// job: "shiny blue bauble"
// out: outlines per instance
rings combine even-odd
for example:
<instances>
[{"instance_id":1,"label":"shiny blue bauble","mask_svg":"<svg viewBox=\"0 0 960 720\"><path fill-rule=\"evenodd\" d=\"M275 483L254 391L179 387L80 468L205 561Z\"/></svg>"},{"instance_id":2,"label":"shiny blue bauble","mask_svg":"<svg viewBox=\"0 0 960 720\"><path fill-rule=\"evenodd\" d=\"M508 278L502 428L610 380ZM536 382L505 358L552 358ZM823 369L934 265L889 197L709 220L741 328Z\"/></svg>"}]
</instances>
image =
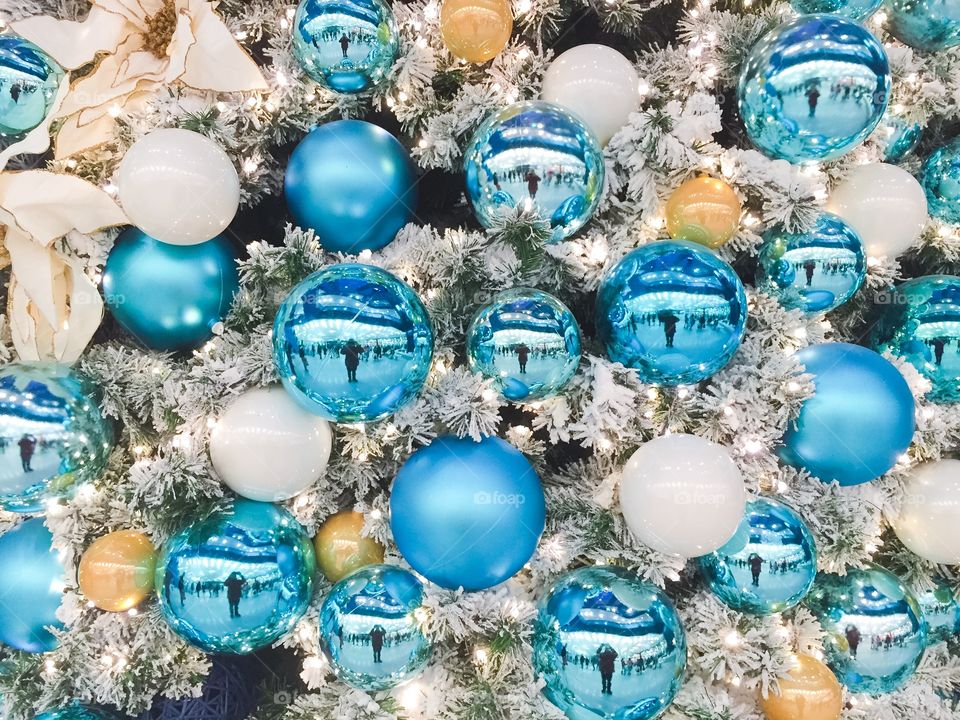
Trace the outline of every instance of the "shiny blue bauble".
<instances>
[{"instance_id":1,"label":"shiny blue bauble","mask_svg":"<svg viewBox=\"0 0 960 720\"><path fill-rule=\"evenodd\" d=\"M892 35L911 47L930 52L960 45L960 0L885 0L888 14L888 29Z\"/></svg>"},{"instance_id":2,"label":"shiny blue bauble","mask_svg":"<svg viewBox=\"0 0 960 720\"><path fill-rule=\"evenodd\" d=\"M876 565L869 564L863 569L848 569L845 575L820 573L804 604L817 618L825 632L824 645L825 660L842 684L855 693L881 694L895 690L911 676L919 664L926 642L927 627L916 599L895 575Z\"/></svg>"},{"instance_id":3,"label":"shiny blue bauble","mask_svg":"<svg viewBox=\"0 0 960 720\"><path fill-rule=\"evenodd\" d=\"M390 500L392 534L400 552L417 572L432 582L449 589L481 590L501 583L518 572L534 553L545 524L545 499L536 470L520 452L508 443L496 437L487 437L480 442L443 435L417 451L404 463L395 479Z\"/></svg>"},{"instance_id":4,"label":"shiny blue bauble","mask_svg":"<svg viewBox=\"0 0 960 720\"><path fill-rule=\"evenodd\" d=\"M396 138L379 126L360 120L340 120L316 127L299 143L291 155L286 169L284 191L287 205L297 224L315 231L324 249L333 252L357 254L364 250L380 249L392 241L400 229L413 219L417 201L416 174L407 152Z\"/></svg>"},{"instance_id":5,"label":"shiny blue bauble","mask_svg":"<svg viewBox=\"0 0 960 720\"><path fill-rule=\"evenodd\" d=\"M607 271L599 287L596 309L598 335L610 359L635 369L643 382L670 385L695 383L708 378L727 364L739 346L745 330L747 305L744 287L732 268L711 251L700 245L684 241L663 241L635 249Z\"/></svg>"},{"instance_id":6,"label":"shiny blue bauble","mask_svg":"<svg viewBox=\"0 0 960 720\"><path fill-rule=\"evenodd\" d=\"M27 133L41 124L50 112L65 71L50 57L34 44L15 36L5 35L0 37L0 136L14 136Z\"/></svg>"},{"instance_id":7,"label":"shiny blue bauble","mask_svg":"<svg viewBox=\"0 0 960 720\"><path fill-rule=\"evenodd\" d=\"M887 163L895 164L909 155L915 150L921 139L923 132L923 127L917 122L910 123L888 111L883 117L879 126L885 137L886 144L883 161Z\"/></svg>"},{"instance_id":8,"label":"shiny blue bauble","mask_svg":"<svg viewBox=\"0 0 960 720\"><path fill-rule=\"evenodd\" d=\"M191 350L199 347L212 337L214 328L226 316L239 285L236 253L230 240L224 234L196 245L175 245L158 241L132 226L121 233L108 257L103 272L102 286L105 302L116 320L147 348L164 351Z\"/></svg>"},{"instance_id":9,"label":"shiny blue bauble","mask_svg":"<svg viewBox=\"0 0 960 720\"><path fill-rule=\"evenodd\" d=\"M602 149L594 133L580 118L561 106L542 101L526 101L513 104L493 114L477 129L464 153L467 193L477 218L484 227L492 227L501 211L520 207L537 211L552 227L552 241L558 241L576 232L589 220L600 202L604 185L604 165Z\"/></svg>"},{"instance_id":10,"label":"shiny blue bauble","mask_svg":"<svg viewBox=\"0 0 960 720\"><path fill-rule=\"evenodd\" d=\"M835 15L816 14L797 17L772 30L753 47L741 70L738 93L740 113L750 140L768 156L796 163L838 158L861 143L876 127L886 110L891 83L889 63L882 42L855 21Z\"/></svg>"},{"instance_id":11,"label":"shiny blue bauble","mask_svg":"<svg viewBox=\"0 0 960 720\"><path fill-rule=\"evenodd\" d=\"M863 284L866 274L866 257L862 242L856 231L838 216L825 212L820 214L812 230L802 233L789 233L779 228L768 231L764 236L764 242L759 251L755 287L777 298L781 305L789 309L800 309L808 314L825 313L838 307L851 298Z\"/></svg>"},{"instance_id":12,"label":"shiny blue bauble","mask_svg":"<svg viewBox=\"0 0 960 720\"><path fill-rule=\"evenodd\" d=\"M425 381L431 364L433 339L429 316L421 301L409 286L388 272L376 267L357 264L340 264L327 267L311 275L294 288L280 307L273 327L273 350L276 367L285 387L299 403L309 411L335 422L369 422L386 417L414 398Z\"/></svg>"},{"instance_id":13,"label":"shiny blue bauble","mask_svg":"<svg viewBox=\"0 0 960 720\"><path fill-rule=\"evenodd\" d=\"M960 606L953 594L951 587L943 580L935 579L935 587L925 592L917 594L916 597L928 627L927 643L932 644L938 642L960 637Z\"/></svg>"},{"instance_id":14,"label":"shiny blue bauble","mask_svg":"<svg viewBox=\"0 0 960 720\"><path fill-rule=\"evenodd\" d=\"M56 617L65 585L64 568L58 553L52 546L52 535L44 525L43 518L37 517L25 521L0 537L0 642L19 650L31 653L49 652L56 648L58 642L47 627L63 628Z\"/></svg>"},{"instance_id":15,"label":"shiny blue bauble","mask_svg":"<svg viewBox=\"0 0 960 720\"><path fill-rule=\"evenodd\" d=\"M930 215L950 223L960 223L960 139L955 139L932 153L924 163L920 179L926 195Z\"/></svg>"},{"instance_id":16,"label":"shiny blue bauble","mask_svg":"<svg viewBox=\"0 0 960 720\"><path fill-rule=\"evenodd\" d=\"M800 14L828 13L860 21L864 20L869 17L882 5L884 0L791 0L790 5Z\"/></svg>"},{"instance_id":17,"label":"shiny blue bauble","mask_svg":"<svg viewBox=\"0 0 960 720\"><path fill-rule=\"evenodd\" d=\"M713 593L728 606L740 612L763 615L781 612L798 604L806 595L813 583L817 573L817 555L813 537L809 529L796 512L784 504L768 498L759 498L748 502L744 518L733 537L723 547L698 559L700 570Z\"/></svg>"},{"instance_id":18,"label":"shiny blue bauble","mask_svg":"<svg viewBox=\"0 0 960 720\"><path fill-rule=\"evenodd\" d=\"M15 362L0 366L0 509L16 512L36 512L41 510L46 500L67 496L78 483L94 479L105 467L113 442L112 428L99 412L93 385L66 366L53 363L25 363Z\"/></svg>"},{"instance_id":19,"label":"shiny blue bauble","mask_svg":"<svg viewBox=\"0 0 960 720\"><path fill-rule=\"evenodd\" d=\"M838 481L841 486L856 485L876 479L891 469L910 444L915 428L913 396L905 379L895 366L877 353L862 347L844 343L825 343L806 347L795 355L813 377L815 393L803 403L799 417L789 427L780 450L780 458L788 464L803 469L824 482Z\"/></svg>"},{"instance_id":20,"label":"shiny blue bauble","mask_svg":"<svg viewBox=\"0 0 960 720\"><path fill-rule=\"evenodd\" d=\"M416 613L422 606L424 597L423 587L413 574L399 567L388 565L370 565L355 571L334 585L321 607L319 620L321 648L340 679L352 686L368 692L387 690L419 674L430 660L432 647L420 628Z\"/></svg>"},{"instance_id":21,"label":"shiny blue bauble","mask_svg":"<svg viewBox=\"0 0 960 720\"><path fill-rule=\"evenodd\" d=\"M535 672L544 682L543 694L572 720L650 720L660 715L672 701L682 683L686 660L686 644L684 632L676 610L664 593L626 570L612 566L592 566L578 569L557 579L541 601L534 627L533 664Z\"/></svg>"},{"instance_id":22,"label":"shiny blue bauble","mask_svg":"<svg viewBox=\"0 0 960 720\"><path fill-rule=\"evenodd\" d=\"M479 310L468 329L466 340L468 359L471 370L493 379L497 388L506 399L517 401L532 401L548 397L560 391L574 375L579 364L581 351L581 340L579 328L571 311L553 296L535 289L518 288L501 292Z\"/></svg>"},{"instance_id":23,"label":"shiny blue bauble","mask_svg":"<svg viewBox=\"0 0 960 720\"><path fill-rule=\"evenodd\" d=\"M191 645L210 653L245 654L267 646L287 634L305 613L312 595L315 560L312 543L302 527L286 509L274 504L237 499L228 506L178 532L164 544L156 566L155 585L161 609L171 628Z\"/></svg>"},{"instance_id":24,"label":"shiny blue bauble","mask_svg":"<svg viewBox=\"0 0 960 720\"><path fill-rule=\"evenodd\" d=\"M48 710L35 716L33 720L115 720L118 716L111 712L80 705L75 705L62 708Z\"/></svg>"}]
</instances>

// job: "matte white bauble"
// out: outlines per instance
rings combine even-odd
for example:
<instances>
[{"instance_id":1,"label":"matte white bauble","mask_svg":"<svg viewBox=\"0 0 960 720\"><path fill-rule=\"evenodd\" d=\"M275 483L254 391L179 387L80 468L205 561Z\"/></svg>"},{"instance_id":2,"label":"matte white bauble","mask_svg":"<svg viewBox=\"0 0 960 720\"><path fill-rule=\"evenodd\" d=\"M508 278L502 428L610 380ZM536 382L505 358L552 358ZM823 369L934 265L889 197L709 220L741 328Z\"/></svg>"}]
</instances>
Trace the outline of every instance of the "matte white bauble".
<instances>
[{"instance_id":1,"label":"matte white bauble","mask_svg":"<svg viewBox=\"0 0 960 720\"><path fill-rule=\"evenodd\" d=\"M948 459L919 465L913 471L905 484L903 501L898 518L894 522L895 533L907 548L924 559L937 563L960 564L960 460Z\"/></svg>"}]
</instances>

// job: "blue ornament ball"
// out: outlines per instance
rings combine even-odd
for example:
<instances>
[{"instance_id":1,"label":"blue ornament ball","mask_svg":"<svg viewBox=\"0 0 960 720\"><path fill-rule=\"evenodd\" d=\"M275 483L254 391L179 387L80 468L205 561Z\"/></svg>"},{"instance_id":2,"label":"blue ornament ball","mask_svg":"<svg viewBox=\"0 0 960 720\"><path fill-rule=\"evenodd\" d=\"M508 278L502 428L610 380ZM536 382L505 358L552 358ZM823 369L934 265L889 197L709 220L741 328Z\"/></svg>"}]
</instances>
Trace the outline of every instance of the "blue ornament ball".
<instances>
[{"instance_id":1,"label":"blue ornament ball","mask_svg":"<svg viewBox=\"0 0 960 720\"><path fill-rule=\"evenodd\" d=\"M250 717L258 705L260 690L258 685L264 674L264 661L254 656L234 656L218 655L211 658L211 669L203 683L200 697L167 698L157 695L150 709L138 715L137 720L233 720Z\"/></svg>"},{"instance_id":2,"label":"blue ornament ball","mask_svg":"<svg viewBox=\"0 0 960 720\"><path fill-rule=\"evenodd\" d=\"M678 614L666 595L628 571L612 566L592 566L574 570L555 581L541 601L534 627L533 664L535 672L544 682L543 694L570 718L578 720L651 720L659 716L671 703L682 683L686 661L686 639Z\"/></svg>"},{"instance_id":3,"label":"blue ornament ball","mask_svg":"<svg viewBox=\"0 0 960 720\"><path fill-rule=\"evenodd\" d=\"M580 118L561 106L542 101L526 101L513 104L488 117L474 134L464 153L467 193L477 218L484 227L493 227L500 213L518 207L536 211L552 227L552 241L558 241L576 232L589 220L600 202L604 185L604 165L602 149L594 133Z\"/></svg>"},{"instance_id":4,"label":"blue ornament ball","mask_svg":"<svg viewBox=\"0 0 960 720\"><path fill-rule=\"evenodd\" d=\"M487 437L480 442L443 435L417 451L404 463L395 479L390 500L392 532L399 551L414 570L432 582L449 589L481 590L501 583L518 572L534 553L545 525L545 497L536 471L519 450L497 437Z\"/></svg>"},{"instance_id":5,"label":"blue ornament ball","mask_svg":"<svg viewBox=\"0 0 960 720\"><path fill-rule=\"evenodd\" d=\"M643 382L670 385L696 383L709 377L727 364L739 346L745 330L747 305L744 287L732 268L711 251L699 245L684 241L664 241L643 246L633 251L608 270L599 287L596 309L597 332L609 358L635 369Z\"/></svg>"},{"instance_id":6,"label":"blue ornament ball","mask_svg":"<svg viewBox=\"0 0 960 720\"><path fill-rule=\"evenodd\" d=\"M886 163L897 163L912 153L920 142L923 132L923 128L918 122L909 122L901 117L895 115L888 111L881 120L878 127L882 130L886 143L883 160Z\"/></svg>"},{"instance_id":7,"label":"blue ornament ball","mask_svg":"<svg viewBox=\"0 0 960 720\"><path fill-rule=\"evenodd\" d=\"M320 608L320 646L340 679L352 686L369 692L387 690L418 675L430 660L432 649L429 641L421 630L415 614L423 605L424 594L422 585L412 573L399 567L388 565L370 565L357 570L335 584Z\"/></svg>"},{"instance_id":8,"label":"blue ornament ball","mask_svg":"<svg viewBox=\"0 0 960 720\"><path fill-rule=\"evenodd\" d=\"M809 232L789 233L779 228L767 232L758 254L758 263L755 280L757 288L775 296L786 309L800 309L809 314L828 312L842 305L854 295L863 284L866 274L866 257L862 242L856 231L838 216L824 212L819 215L814 226Z\"/></svg>"},{"instance_id":9,"label":"blue ornament ball","mask_svg":"<svg viewBox=\"0 0 960 720\"><path fill-rule=\"evenodd\" d=\"M927 643L931 644L952 639L960 638L960 605L957 601L949 584L938 578L934 580L935 587L916 595L917 600L928 627Z\"/></svg>"},{"instance_id":10,"label":"blue ornament ball","mask_svg":"<svg viewBox=\"0 0 960 720\"><path fill-rule=\"evenodd\" d=\"M927 627L916 599L895 575L878 566L871 564L863 569L849 568L845 575L820 573L804 603L819 621L826 635L824 642L825 660L842 684L855 693L881 694L895 690L911 676L919 664L926 642Z\"/></svg>"},{"instance_id":11,"label":"blue ornament ball","mask_svg":"<svg viewBox=\"0 0 960 720\"><path fill-rule=\"evenodd\" d=\"M302 406L314 413L334 422L368 422L386 417L414 398L427 378L432 358L433 336L428 313L412 289L390 273L377 267L357 264L340 264L327 267L311 275L294 288L280 307L273 327L273 350L276 367L285 387Z\"/></svg>"},{"instance_id":12,"label":"blue ornament ball","mask_svg":"<svg viewBox=\"0 0 960 720\"><path fill-rule=\"evenodd\" d=\"M824 13L837 15L859 21L864 20L872 15L883 4L884 0L791 0L790 5L800 14L811 14Z\"/></svg>"},{"instance_id":13,"label":"blue ornament ball","mask_svg":"<svg viewBox=\"0 0 960 720\"><path fill-rule=\"evenodd\" d=\"M861 143L879 123L886 109L891 85L889 62L882 43L866 29L854 21L836 15L816 14L797 17L772 30L754 46L742 67L738 91L739 109L749 138L757 148L771 157L796 163L832 159L843 155Z\"/></svg>"},{"instance_id":14,"label":"blue ornament ball","mask_svg":"<svg viewBox=\"0 0 960 720\"><path fill-rule=\"evenodd\" d=\"M302 527L287 510L274 504L238 499L226 507L183 529L166 542L157 563L155 585L162 612L172 629L186 641L205 652L233 654L245 654L269 645L289 632L305 613L312 595L315 561L312 543Z\"/></svg>"},{"instance_id":15,"label":"blue ornament ball","mask_svg":"<svg viewBox=\"0 0 960 720\"><path fill-rule=\"evenodd\" d=\"M64 76L64 70L50 57L34 44L16 36L5 35L0 37L0 136L16 136L24 134L39 126L49 114Z\"/></svg>"},{"instance_id":16,"label":"blue ornament ball","mask_svg":"<svg viewBox=\"0 0 960 720\"><path fill-rule=\"evenodd\" d=\"M894 365L877 353L865 348L845 343L825 343L806 347L795 355L813 377L815 391L813 396L804 401L799 417L787 430L780 451L780 458L789 465L803 469L824 482L838 481L841 486L857 485L876 479L891 469L910 444L915 428L913 396L905 379Z\"/></svg>"},{"instance_id":17,"label":"blue ornament ball","mask_svg":"<svg viewBox=\"0 0 960 720\"><path fill-rule=\"evenodd\" d=\"M413 219L417 201L415 170L406 151L397 139L381 127L360 120L340 120L315 127L300 142L291 155L286 169L284 191L287 205L297 224L315 231L323 247L328 251L357 254L364 250L377 250L391 242L401 228Z\"/></svg>"},{"instance_id":18,"label":"blue ornament ball","mask_svg":"<svg viewBox=\"0 0 960 720\"><path fill-rule=\"evenodd\" d=\"M33 720L115 720L118 716L114 713L108 711L81 705L73 705L67 707L48 710L36 715Z\"/></svg>"},{"instance_id":19,"label":"blue ornament ball","mask_svg":"<svg viewBox=\"0 0 960 720\"><path fill-rule=\"evenodd\" d=\"M888 13L888 28L892 35L909 46L925 51L932 52L960 45L960 0L887 0L886 5Z\"/></svg>"},{"instance_id":20,"label":"blue ornament ball","mask_svg":"<svg viewBox=\"0 0 960 720\"><path fill-rule=\"evenodd\" d=\"M960 223L960 137L941 147L931 154L923 165L920 179L927 198L928 208L931 215L949 223Z\"/></svg>"},{"instance_id":21,"label":"blue ornament ball","mask_svg":"<svg viewBox=\"0 0 960 720\"><path fill-rule=\"evenodd\" d=\"M733 537L723 547L698 559L699 568L713 593L724 603L737 611L760 615L781 612L798 604L806 595L813 583L817 572L817 555L813 535L797 513L785 504L769 498L759 498L748 502L744 518Z\"/></svg>"}]
</instances>

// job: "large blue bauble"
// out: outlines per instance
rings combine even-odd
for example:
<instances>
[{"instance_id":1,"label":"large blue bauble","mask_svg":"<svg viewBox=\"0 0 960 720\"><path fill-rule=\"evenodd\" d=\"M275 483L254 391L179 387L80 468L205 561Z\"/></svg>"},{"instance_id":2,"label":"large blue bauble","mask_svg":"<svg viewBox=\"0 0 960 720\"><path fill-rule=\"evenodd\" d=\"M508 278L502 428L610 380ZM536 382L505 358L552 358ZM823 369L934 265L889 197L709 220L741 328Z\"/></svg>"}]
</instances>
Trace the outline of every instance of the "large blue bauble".
<instances>
[{"instance_id":1,"label":"large blue bauble","mask_svg":"<svg viewBox=\"0 0 960 720\"><path fill-rule=\"evenodd\" d=\"M960 223L960 139L955 139L930 155L924 164L920 180L926 194L930 215L951 223Z\"/></svg>"},{"instance_id":2,"label":"large blue bauble","mask_svg":"<svg viewBox=\"0 0 960 720\"><path fill-rule=\"evenodd\" d=\"M814 582L817 570L817 554L812 534L798 514L783 503L767 498L760 498L748 502L744 518L734 536L723 547L698 559L699 567L711 590L726 604L737 611L763 615L784 611L799 603L805 596Z\"/></svg>"},{"instance_id":3,"label":"large blue bauble","mask_svg":"<svg viewBox=\"0 0 960 720\"><path fill-rule=\"evenodd\" d=\"M464 153L467 192L478 220L486 227L492 227L501 211L520 206L536 210L553 228L552 240L557 241L574 233L588 221L601 200L604 184L604 165L602 149L592 130L578 117L563 107L543 101L528 101L513 104L493 114L477 129Z\"/></svg>"},{"instance_id":4,"label":"large blue bauble","mask_svg":"<svg viewBox=\"0 0 960 720\"><path fill-rule=\"evenodd\" d=\"M709 377L727 364L740 344L745 328L747 305L744 287L732 268L707 248L685 241L665 241L647 245L634 250L607 271L599 288L596 309L598 335L610 359L635 369L643 382L672 385L698 382Z\"/></svg>"},{"instance_id":5,"label":"large blue bauble","mask_svg":"<svg viewBox=\"0 0 960 720\"><path fill-rule=\"evenodd\" d=\"M80 705L74 705L67 707L49 710L41 713L35 716L33 720L114 720L118 716L111 712Z\"/></svg>"},{"instance_id":6,"label":"large blue bauble","mask_svg":"<svg viewBox=\"0 0 960 720\"><path fill-rule=\"evenodd\" d=\"M886 146L883 160L887 163L895 164L913 152L921 140L923 128L918 122L909 123L901 117L895 115L888 111L881 120L879 126L886 138Z\"/></svg>"},{"instance_id":7,"label":"large blue bauble","mask_svg":"<svg viewBox=\"0 0 960 720\"><path fill-rule=\"evenodd\" d=\"M829 159L841 156L862 142L878 124L886 109L891 83L889 64L883 45L875 36L854 21L834 15L802 15L772 30L753 47L741 70L738 93L740 112L748 135L753 143L768 156L796 163Z\"/></svg>"},{"instance_id":8,"label":"large blue bauble","mask_svg":"<svg viewBox=\"0 0 960 720\"><path fill-rule=\"evenodd\" d=\"M302 527L287 510L274 504L238 499L225 508L182 530L165 543L157 564L155 583L161 609L171 628L187 642L207 652L245 654L269 645L289 632L305 613L312 595L315 561L312 543Z\"/></svg>"},{"instance_id":9,"label":"large blue bauble","mask_svg":"<svg viewBox=\"0 0 960 720\"><path fill-rule=\"evenodd\" d=\"M917 600L928 627L927 640L929 644L960 637L960 605L954 597L952 589L946 582L940 579L934 579L935 587L925 592L916 595Z\"/></svg>"},{"instance_id":10,"label":"large blue bauble","mask_svg":"<svg viewBox=\"0 0 960 720\"><path fill-rule=\"evenodd\" d=\"M413 219L417 201L415 186L416 174L405 148L390 134L378 126L360 120L340 120L316 127L299 143L291 155L286 169L284 191L288 208L299 226L315 230L323 247L328 251L357 254L364 250L380 249L392 241L399 230Z\"/></svg>"},{"instance_id":11,"label":"large blue bauble","mask_svg":"<svg viewBox=\"0 0 960 720\"><path fill-rule=\"evenodd\" d=\"M404 463L396 477L390 499L392 532L399 551L416 571L434 583L449 589L481 590L498 584L514 575L532 557L545 524L545 500L538 475L527 459L511 445L497 437L488 437L479 442L444 435L417 451Z\"/></svg>"},{"instance_id":12,"label":"large blue bauble","mask_svg":"<svg viewBox=\"0 0 960 720\"><path fill-rule=\"evenodd\" d=\"M894 365L878 354L865 348L845 343L824 343L803 348L796 356L814 378L815 394L804 402L799 417L784 436L780 456L787 464L804 469L824 482L838 481L843 486L856 485L876 479L891 469L910 444L915 428L913 396L906 381Z\"/></svg>"},{"instance_id":13,"label":"large blue bauble","mask_svg":"<svg viewBox=\"0 0 960 720\"><path fill-rule=\"evenodd\" d=\"M888 27L891 34L906 44L923 51L934 51L960 45L960 0L887 0L886 5L889 17Z\"/></svg>"},{"instance_id":14,"label":"large blue bauble","mask_svg":"<svg viewBox=\"0 0 960 720\"><path fill-rule=\"evenodd\" d=\"M432 647L419 627L415 612L422 607L424 595L422 585L412 573L399 567L388 565L370 565L357 570L335 584L321 607L319 620L321 647L340 679L353 686L369 692L389 689L419 674L430 660Z\"/></svg>"},{"instance_id":15,"label":"large blue bauble","mask_svg":"<svg viewBox=\"0 0 960 720\"><path fill-rule=\"evenodd\" d=\"M5 35L0 37L0 136L22 135L40 125L50 112L64 74L63 69L36 45L16 36Z\"/></svg>"},{"instance_id":16,"label":"large blue bauble","mask_svg":"<svg viewBox=\"0 0 960 720\"><path fill-rule=\"evenodd\" d=\"M682 683L686 660L686 642L681 622L670 600L660 591L626 570L612 566L592 566L578 569L559 578L541 600L534 628L533 647L533 669L545 682L543 694L573 720L650 720L660 715L672 701Z\"/></svg>"},{"instance_id":17,"label":"large blue bauble","mask_svg":"<svg viewBox=\"0 0 960 720\"><path fill-rule=\"evenodd\" d=\"M68 495L78 482L91 480L103 470L112 446L112 428L102 416L95 400L93 385L66 366L53 363L14 363L0 367L0 508L15 512L38 512L46 500Z\"/></svg>"},{"instance_id":18,"label":"large blue bauble","mask_svg":"<svg viewBox=\"0 0 960 720\"><path fill-rule=\"evenodd\" d=\"M829 13L849 18L854 20L861 21L869 17L883 4L883 0L791 0L792 7L800 14Z\"/></svg>"},{"instance_id":19,"label":"large blue bauble","mask_svg":"<svg viewBox=\"0 0 960 720\"><path fill-rule=\"evenodd\" d=\"M825 660L841 682L852 692L878 694L894 691L912 675L919 663L926 643L927 627L916 599L895 575L876 565L870 564L864 569L848 569L845 575L820 573L804 604L817 618L826 634L824 641Z\"/></svg>"},{"instance_id":20,"label":"large blue bauble","mask_svg":"<svg viewBox=\"0 0 960 720\"><path fill-rule=\"evenodd\" d=\"M386 417L414 398L425 381L431 364L433 336L427 311L411 288L388 272L376 267L357 264L341 264L327 267L311 275L294 288L278 310L273 329L273 348L275 364L285 388L308 410L334 422L366 422Z\"/></svg>"}]
</instances>

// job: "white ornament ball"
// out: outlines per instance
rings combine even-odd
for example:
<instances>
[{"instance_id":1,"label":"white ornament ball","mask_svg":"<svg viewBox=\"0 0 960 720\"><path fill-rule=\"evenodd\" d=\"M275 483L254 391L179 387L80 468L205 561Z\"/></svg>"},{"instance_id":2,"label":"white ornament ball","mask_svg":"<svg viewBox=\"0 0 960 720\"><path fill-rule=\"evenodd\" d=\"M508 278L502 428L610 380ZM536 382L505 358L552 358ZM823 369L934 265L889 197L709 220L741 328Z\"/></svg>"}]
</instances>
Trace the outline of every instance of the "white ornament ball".
<instances>
[{"instance_id":1,"label":"white ornament ball","mask_svg":"<svg viewBox=\"0 0 960 720\"><path fill-rule=\"evenodd\" d=\"M224 483L240 496L258 501L275 502L288 499L311 487L325 472L332 448L332 433L328 422L302 409L281 386L247 390L227 408L212 430L209 445L211 460L216 471Z\"/></svg>"},{"instance_id":2,"label":"white ornament ball","mask_svg":"<svg viewBox=\"0 0 960 720\"><path fill-rule=\"evenodd\" d=\"M718 549L734 535L744 515L746 498L742 474L725 447L693 435L673 434L659 437L644 444L633 454L624 467L620 488L620 504L626 523L638 540L658 551L688 557L697 557Z\"/></svg>"},{"instance_id":3,"label":"white ornament ball","mask_svg":"<svg viewBox=\"0 0 960 720\"><path fill-rule=\"evenodd\" d=\"M118 174L118 198L130 222L157 240L175 245L191 245L204 242L220 234L233 219L239 206L240 188L238 175L229 157L217 143L198 133L184 129L167 128L152 131L137 141L130 147L120 163Z\"/></svg>"},{"instance_id":4,"label":"white ornament ball","mask_svg":"<svg viewBox=\"0 0 960 720\"><path fill-rule=\"evenodd\" d=\"M640 78L632 63L618 51L601 44L585 44L571 49L558 56L550 65L545 73L541 91L541 99L563 106L577 114L593 130L601 144L605 145L627 122L630 114L638 110L640 103Z\"/></svg>"},{"instance_id":5,"label":"white ornament ball","mask_svg":"<svg viewBox=\"0 0 960 720\"><path fill-rule=\"evenodd\" d=\"M918 465L906 482L903 501L898 518L894 522L895 533L907 548L919 556L932 562L948 564L960 564L960 460L948 459Z\"/></svg>"}]
</instances>

